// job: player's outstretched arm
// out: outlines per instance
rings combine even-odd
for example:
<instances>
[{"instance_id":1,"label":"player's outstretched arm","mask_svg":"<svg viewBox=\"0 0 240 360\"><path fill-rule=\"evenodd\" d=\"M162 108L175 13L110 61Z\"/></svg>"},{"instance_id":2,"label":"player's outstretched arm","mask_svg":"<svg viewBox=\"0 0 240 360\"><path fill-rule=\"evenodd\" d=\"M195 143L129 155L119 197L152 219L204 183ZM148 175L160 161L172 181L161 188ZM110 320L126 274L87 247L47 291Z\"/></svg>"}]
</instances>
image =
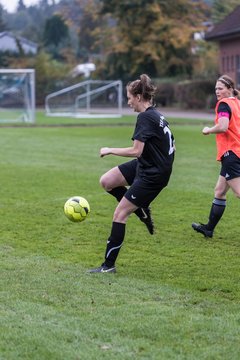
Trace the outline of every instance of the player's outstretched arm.
<instances>
[{"instance_id":1,"label":"player's outstretched arm","mask_svg":"<svg viewBox=\"0 0 240 360\"><path fill-rule=\"evenodd\" d=\"M103 157L107 155L112 155L128 157L140 157L142 153L144 147L144 143L137 140L134 140L133 145L132 147L122 148L114 148L104 147L100 149L100 156Z\"/></svg>"}]
</instances>

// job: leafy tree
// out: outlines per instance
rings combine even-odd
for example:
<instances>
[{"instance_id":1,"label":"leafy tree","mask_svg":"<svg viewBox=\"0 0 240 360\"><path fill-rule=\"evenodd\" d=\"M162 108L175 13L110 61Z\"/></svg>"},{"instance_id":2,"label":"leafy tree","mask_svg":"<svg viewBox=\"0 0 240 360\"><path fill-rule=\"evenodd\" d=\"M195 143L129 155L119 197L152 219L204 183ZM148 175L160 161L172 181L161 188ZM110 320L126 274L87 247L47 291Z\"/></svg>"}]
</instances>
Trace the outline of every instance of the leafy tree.
<instances>
[{"instance_id":1,"label":"leafy tree","mask_svg":"<svg viewBox=\"0 0 240 360\"><path fill-rule=\"evenodd\" d=\"M14 26L12 26L12 22L9 26L9 27L13 32L18 33L18 34L23 36L24 31L21 30L25 28L28 28L31 24L32 23L31 19L28 14L27 11L20 11L16 13L12 18L14 22Z\"/></svg>"},{"instance_id":2,"label":"leafy tree","mask_svg":"<svg viewBox=\"0 0 240 360\"><path fill-rule=\"evenodd\" d=\"M17 12L18 11L22 11L26 10L26 7L23 0L18 0Z\"/></svg>"},{"instance_id":3,"label":"leafy tree","mask_svg":"<svg viewBox=\"0 0 240 360\"><path fill-rule=\"evenodd\" d=\"M212 12L212 19L214 23L217 23L224 19L227 15L233 11L239 4L240 6L239 0L231 0L225 1L219 0L215 0L213 1Z\"/></svg>"},{"instance_id":4,"label":"leafy tree","mask_svg":"<svg viewBox=\"0 0 240 360\"><path fill-rule=\"evenodd\" d=\"M47 45L53 45L58 46L62 40L67 38L69 36L68 27L65 23L61 16L57 15L53 15L52 17L46 20L43 37L44 37L44 44Z\"/></svg>"},{"instance_id":5,"label":"leafy tree","mask_svg":"<svg viewBox=\"0 0 240 360\"><path fill-rule=\"evenodd\" d=\"M74 49L76 50L76 61L87 61L97 56L98 58L101 51L100 44L100 38L104 38L105 29L106 25L105 21L105 17L100 14L101 5L99 0L62 0L59 5L59 12L68 24L70 31L71 41L74 45Z\"/></svg>"},{"instance_id":6,"label":"leafy tree","mask_svg":"<svg viewBox=\"0 0 240 360\"><path fill-rule=\"evenodd\" d=\"M210 42L206 42L205 40L201 40L198 44L198 49L197 53L193 58L193 78L202 79L211 79L211 78L215 79L216 75L218 72L218 47L216 43Z\"/></svg>"},{"instance_id":7,"label":"leafy tree","mask_svg":"<svg viewBox=\"0 0 240 360\"><path fill-rule=\"evenodd\" d=\"M6 24L4 20L4 10L2 5L0 3L0 32L2 32L6 30Z\"/></svg>"},{"instance_id":8,"label":"leafy tree","mask_svg":"<svg viewBox=\"0 0 240 360\"><path fill-rule=\"evenodd\" d=\"M142 72L148 72L151 76L184 74L191 75L192 71L192 55L191 50L192 34L196 31L201 28L201 22L206 16L205 12L206 8L201 1L175 0L134 0L130 1L106 0L101 0L102 5L102 14L109 14L112 18L116 20L116 26L111 26L109 33L108 45L106 49L108 74L112 77L113 75L123 78L125 72L128 76L134 76Z\"/></svg>"},{"instance_id":9,"label":"leafy tree","mask_svg":"<svg viewBox=\"0 0 240 360\"><path fill-rule=\"evenodd\" d=\"M36 56L31 57L11 58L9 66L13 68L31 68L35 69L36 73L36 101L37 105L43 105L46 97L50 93L59 89L59 84L66 79L66 75L70 70L67 65L53 59L52 59L51 55L41 50Z\"/></svg>"},{"instance_id":10,"label":"leafy tree","mask_svg":"<svg viewBox=\"0 0 240 360\"><path fill-rule=\"evenodd\" d=\"M49 6L48 1L49 0L40 0L39 3L39 7L42 8L47 8Z\"/></svg>"},{"instance_id":11,"label":"leafy tree","mask_svg":"<svg viewBox=\"0 0 240 360\"><path fill-rule=\"evenodd\" d=\"M51 58L51 56L43 51L41 51L34 59L34 67L36 71L36 92L38 104L43 104L46 96L50 93L54 91L58 88L58 83L65 79L66 75L69 71L68 66L55 60Z\"/></svg>"},{"instance_id":12,"label":"leafy tree","mask_svg":"<svg viewBox=\"0 0 240 360\"><path fill-rule=\"evenodd\" d=\"M39 3L36 5L32 5L20 11L16 11L15 13L6 13L5 17L5 21L8 28L15 33L16 33L40 44L43 38L43 33L46 20L51 17L56 9L57 5L47 5L45 2L44 6Z\"/></svg>"},{"instance_id":13,"label":"leafy tree","mask_svg":"<svg viewBox=\"0 0 240 360\"><path fill-rule=\"evenodd\" d=\"M43 40L45 48L45 50L49 52L53 57L54 59L63 60L65 59L61 53L61 50L69 45L69 30L67 25L61 16L56 14L57 15L54 15L50 18L46 20L43 36Z\"/></svg>"},{"instance_id":14,"label":"leafy tree","mask_svg":"<svg viewBox=\"0 0 240 360\"><path fill-rule=\"evenodd\" d=\"M7 51L0 51L0 67L3 68L8 68L10 63L11 55L13 54L11 54Z\"/></svg>"},{"instance_id":15,"label":"leafy tree","mask_svg":"<svg viewBox=\"0 0 240 360\"><path fill-rule=\"evenodd\" d=\"M95 55L100 53L99 41L102 36L104 32L104 26L106 26L105 22L103 21L103 17L99 17L99 9L100 11L99 1L93 0L88 0L87 4L86 4L82 10L82 15L79 24L78 36L79 40L79 54L83 61L87 61Z\"/></svg>"}]
</instances>

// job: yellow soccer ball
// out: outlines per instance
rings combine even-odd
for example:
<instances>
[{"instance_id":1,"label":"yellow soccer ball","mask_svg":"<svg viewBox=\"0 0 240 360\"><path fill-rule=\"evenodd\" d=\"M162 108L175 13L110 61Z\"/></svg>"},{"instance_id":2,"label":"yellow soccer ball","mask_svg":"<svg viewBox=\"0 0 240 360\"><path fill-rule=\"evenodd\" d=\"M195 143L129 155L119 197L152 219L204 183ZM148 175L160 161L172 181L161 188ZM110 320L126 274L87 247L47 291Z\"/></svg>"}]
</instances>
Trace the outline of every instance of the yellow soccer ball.
<instances>
[{"instance_id":1,"label":"yellow soccer ball","mask_svg":"<svg viewBox=\"0 0 240 360\"><path fill-rule=\"evenodd\" d=\"M84 198L79 196L75 196L70 198L65 202L64 207L64 212L66 216L70 221L75 222L81 222L86 219L90 212L90 207L88 201Z\"/></svg>"}]
</instances>

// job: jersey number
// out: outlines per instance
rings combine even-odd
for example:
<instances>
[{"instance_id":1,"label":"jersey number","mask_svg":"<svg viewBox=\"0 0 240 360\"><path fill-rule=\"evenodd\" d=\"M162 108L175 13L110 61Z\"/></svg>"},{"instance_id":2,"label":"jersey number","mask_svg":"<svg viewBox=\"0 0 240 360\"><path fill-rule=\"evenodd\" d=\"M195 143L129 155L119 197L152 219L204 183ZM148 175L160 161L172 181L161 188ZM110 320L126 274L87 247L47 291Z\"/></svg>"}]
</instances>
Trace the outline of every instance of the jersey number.
<instances>
[{"instance_id":1,"label":"jersey number","mask_svg":"<svg viewBox=\"0 0 240 360\"><path fill-rule=\"evenodd\" d=\"M169 139L169 150L168 154L171 155L174 151L175 149L173 141L172 136L170 129L166 126L163 128L164 134L167 134Z\"/></svg>"}]
</instances>

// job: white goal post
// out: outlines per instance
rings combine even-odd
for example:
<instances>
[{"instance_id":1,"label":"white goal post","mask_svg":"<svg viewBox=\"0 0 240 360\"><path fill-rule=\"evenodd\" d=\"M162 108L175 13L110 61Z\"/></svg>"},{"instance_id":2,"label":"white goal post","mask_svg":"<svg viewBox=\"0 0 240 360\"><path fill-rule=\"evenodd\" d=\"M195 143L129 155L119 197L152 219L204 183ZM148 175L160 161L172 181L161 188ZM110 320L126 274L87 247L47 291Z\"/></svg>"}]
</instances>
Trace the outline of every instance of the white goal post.
<instances>
[{"instance_id":1,"label":"white goal post","mask_svg":"<svg viewBox=\"0 0 240 360\"><path fill-rule=\"evenodd\" d=\"M0 69L0 122L18 122L33 123L35 120L35 69Z\"/></svg>"},{"instance_id":2,"label":"white goal post","mask_svg":"<svg viewBox=\"0 0 240 360\"><path fill-rule=\"evenodd\" d=\"M47 116L54 116L58 117L65 116L79 118L117 117L122 117L122 81L118 80L107 81L99 80L87 80L55 92L48 95L45 100L45 110Z\"/></svg>"}]
</instances>

